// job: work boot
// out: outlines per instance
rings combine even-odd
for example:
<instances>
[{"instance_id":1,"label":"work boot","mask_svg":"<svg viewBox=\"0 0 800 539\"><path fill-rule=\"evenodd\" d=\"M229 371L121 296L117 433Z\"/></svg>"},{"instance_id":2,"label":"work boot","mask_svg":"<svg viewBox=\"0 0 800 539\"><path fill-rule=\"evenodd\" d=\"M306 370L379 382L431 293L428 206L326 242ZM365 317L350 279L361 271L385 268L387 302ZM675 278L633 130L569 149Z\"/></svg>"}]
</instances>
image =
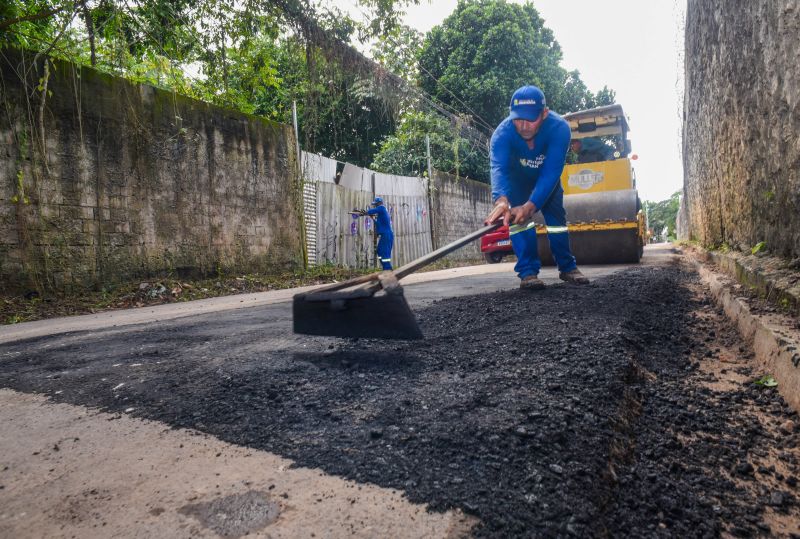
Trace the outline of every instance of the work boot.
<instances>
[{"instance_id":1,"label":"work boot","mask_svg":"<svg viewBox=\"0 0 800 539\"><path fill-rule=\"evenodd\" d=\"M527 290L541 290L545 288L545 283L539 279L537 275L531 275L521 279L520 285L520 289Z\"/></svg>"},{"instance_id":2,"label":"work boot","mask_svg":"<svg viewBox=\"0 0 800 539\"><path fill-rule=\"evenodd\" d=\"M589 284L589 278L585 277L577 268L571 271L559 273L559 278L564 281L571 283L578 284Z\"/></svg>"}]
</instances>

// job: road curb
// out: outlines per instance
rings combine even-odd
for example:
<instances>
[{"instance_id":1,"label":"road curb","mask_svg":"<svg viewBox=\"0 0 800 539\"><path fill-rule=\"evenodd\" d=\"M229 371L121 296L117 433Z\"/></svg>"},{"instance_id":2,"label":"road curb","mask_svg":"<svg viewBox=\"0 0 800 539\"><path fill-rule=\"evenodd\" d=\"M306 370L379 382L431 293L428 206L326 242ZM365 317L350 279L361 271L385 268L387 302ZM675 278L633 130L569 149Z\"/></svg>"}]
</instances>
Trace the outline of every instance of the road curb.
<instances>
[{"instance_id":1,"label":"road curb","mask_svg":"<svg viewBox=\"0 0 800 539\"><path fill-rule=\"evenodd\" d=\"M792 315L800 317L800 259L789 261L778 257L767 255L753 255L736 251L714 251L693 249L697 256L716 265L723 271L743 285L747 286L757 291L759 295L770 300Z\"/></svg>"},{"instance_id":2,"label":"road curb","mask_svg":"<svg viewBox=\"0 0 800 539\"><path fill-rule=\"evenodd\" d=\"M687 257L710 289L712 295L728 317L733 321L742 337L753 345L756 361L760 368L774 377L778 383L778 390L790 406L795 410L800 411L800 339L795 331L788 330L781 322L786 320L785 315L762 315L752 313L746 299L735 294L731 285L730 277L721 275L709 269L697 253L687 252Z\"/></svg>"}]
</instances>

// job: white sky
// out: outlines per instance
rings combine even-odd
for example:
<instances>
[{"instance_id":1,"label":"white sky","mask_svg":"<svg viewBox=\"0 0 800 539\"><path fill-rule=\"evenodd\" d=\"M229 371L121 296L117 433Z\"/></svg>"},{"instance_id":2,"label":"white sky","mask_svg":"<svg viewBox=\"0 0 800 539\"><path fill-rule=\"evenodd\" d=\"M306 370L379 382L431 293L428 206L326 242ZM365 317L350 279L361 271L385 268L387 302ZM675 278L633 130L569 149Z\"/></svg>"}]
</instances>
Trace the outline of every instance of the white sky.
<instances>
[{"instance_id":1,"label":"white sky","mask_svg":"<svg viewBox=\"0 0 800 539\"><path fill-rule=\"evenodd\" d=\"M630 120L630 137L634 153L640 157L634 163L640 197L644 200L662 201L681 188L683 181L683 170L681 156L681 125L683 82L683 26L687 0L534 0L533 4L553 32L563 51L562 67L570 70L577 69L590 90L596 91L606 85L616 91L617 102L622 105ZM456 8L457 0L421 0L420 6L410 6L404 23L424 33L442 22ZM352 0L333 0L332 3L360 18L362 14L354 12ZM510 0L520 4L525 1Z\"/></svg>"}]
</instances>

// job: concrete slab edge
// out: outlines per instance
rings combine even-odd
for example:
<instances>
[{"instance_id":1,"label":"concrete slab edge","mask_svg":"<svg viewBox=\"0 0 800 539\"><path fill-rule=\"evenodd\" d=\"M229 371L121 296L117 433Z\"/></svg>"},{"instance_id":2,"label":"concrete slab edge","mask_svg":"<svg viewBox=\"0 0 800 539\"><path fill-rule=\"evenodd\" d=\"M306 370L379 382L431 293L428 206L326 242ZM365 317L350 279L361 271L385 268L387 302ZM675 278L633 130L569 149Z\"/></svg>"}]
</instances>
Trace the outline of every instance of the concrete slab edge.
<instances>
[{"instance_id":1,"label":"concrete slab edge","mask_svg":"<svg viewBox=\"0 0 800 539\"><path fill-rule=\"evenodd\" d=\"M789 261L773 256L754 256L732 251L726 252L702 250L692 249L698 256L715 264L722 270L734 278L740 283L753 289L761 296L778 305L788 313L800 317L800 272L793 268L797 261Z\"/></svg>"},{"instance_id":2,"label":"concrete slab edge","mask_svg":"<svg viewBox=\"0 0 800 539\"><path fill-rule=\"evenodd\" d=\"M772 375L778 383L778 390L790 406L800 412L800 339L795 335L790 335L779 326L766 317L752 313L749 306L743 298L735 295L725 279L705 266L700 258L690 253L689 259L708 286L717 303L736 326L742 337L753 345L756 363L764 372Z\"/></svg>"}]
</instances>

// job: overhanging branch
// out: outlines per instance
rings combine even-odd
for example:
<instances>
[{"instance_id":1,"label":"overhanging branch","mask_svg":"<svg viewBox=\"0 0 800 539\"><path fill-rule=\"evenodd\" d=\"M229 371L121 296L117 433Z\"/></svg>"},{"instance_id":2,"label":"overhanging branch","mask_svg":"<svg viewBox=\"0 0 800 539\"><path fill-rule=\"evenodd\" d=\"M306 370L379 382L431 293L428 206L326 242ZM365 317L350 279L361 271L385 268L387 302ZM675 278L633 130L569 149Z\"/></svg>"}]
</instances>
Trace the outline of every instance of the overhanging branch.
<instances>
[{"instance_id":1,"label":"overhanging branch","mask_svg":"<svg viewBox=\"0 0 800 539\"><path fill-rule=\"evenodd\" d=\"M51 9L47 9L31 14L7 20L0 22L0 31L2 31L9 27L22 22L34 21L48 18L60 12L65 8L61 7L59 8Z\"/></svg>"}]
</instances>

